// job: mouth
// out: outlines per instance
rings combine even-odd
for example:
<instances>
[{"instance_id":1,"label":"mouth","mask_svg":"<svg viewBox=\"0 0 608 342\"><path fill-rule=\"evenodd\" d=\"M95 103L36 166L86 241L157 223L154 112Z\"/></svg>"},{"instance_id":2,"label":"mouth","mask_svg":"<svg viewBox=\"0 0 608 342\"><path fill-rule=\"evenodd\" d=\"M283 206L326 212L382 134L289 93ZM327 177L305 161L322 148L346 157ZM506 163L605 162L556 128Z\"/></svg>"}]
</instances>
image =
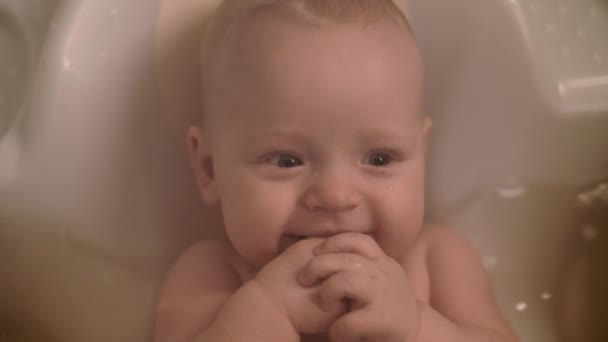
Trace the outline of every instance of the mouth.
<instances>
[{"instance_id":1,"label":"mouth","mask_svg":"<svg viewBox=\"0 0 608 342\"><path fill-rule=\"evenodd\" d=\"M278 250L280 254L281 253L294 244L298 242L307 238L306 236L296 235L292 235L288 234L282 236L279 242L279 246Z\"/></svg>"},{"instance_id":2,"label":"mouth","mask_svg":"<svg viewBox=\"0 0 608 342\"><path fill-rule=\"evenodd\" d=\"M279 243L278 252L281 253L285 251L286 249L302 240L315 237L324 238L331 236L332 235L324 236L307 236L290 234L286 234L281 237ZM375 232L369 232L367 233L361 233L369 236L373 239L376 240Z\"/></svg>"}]
</instances>

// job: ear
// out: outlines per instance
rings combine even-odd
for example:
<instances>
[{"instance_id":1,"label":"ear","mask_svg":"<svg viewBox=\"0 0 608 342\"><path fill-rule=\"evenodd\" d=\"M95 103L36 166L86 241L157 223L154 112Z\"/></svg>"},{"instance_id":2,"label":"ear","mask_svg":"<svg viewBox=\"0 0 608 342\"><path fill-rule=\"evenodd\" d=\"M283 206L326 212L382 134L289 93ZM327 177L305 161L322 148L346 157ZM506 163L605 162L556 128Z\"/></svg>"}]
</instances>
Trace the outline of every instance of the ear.
<instances>
[{"instance_id":1,"label":"ear","mask_svg":"<svg viewBox=\"0 0 608 342\"><path fill-rule=\"evenodd\" d=\"M200 127L192 126L188 128L187 137L187 142L189 153L190 162L199 191L204 202L209 205L214 205L218 203L219 197L215 181L214 174L213 162L209 146Z\"/></svg>"},{"instance_id":2,"label":"ear","mask_svg":"<svg viewBox=\"0 0 608 342\"><path fill-rule=\"evenodd\" d=\"M432 119L426 115L425 115L423 121L424 119L423 126L423 137L424 151L425 157L427 154L429 137L432 126Z\"/></svg>"}]
</instances>

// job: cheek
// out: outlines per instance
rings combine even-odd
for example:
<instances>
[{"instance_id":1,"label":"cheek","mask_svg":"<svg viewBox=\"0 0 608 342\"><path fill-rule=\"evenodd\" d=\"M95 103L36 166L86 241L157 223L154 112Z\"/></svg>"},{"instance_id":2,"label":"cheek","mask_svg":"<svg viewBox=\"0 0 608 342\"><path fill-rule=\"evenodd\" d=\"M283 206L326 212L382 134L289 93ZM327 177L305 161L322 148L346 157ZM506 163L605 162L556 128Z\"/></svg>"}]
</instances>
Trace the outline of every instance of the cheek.
<instances>
[{"instance_id":1,"label":"cheek","mask_svg":"<svg viewBox=\"0 0 608 342\"><path fill-rule=\"evenodd\" d=\"M424 208L424 185L422 179L415 177L407 177L384 187L377 187L375 192L373 201L375 204L374 215L379 227L382 231L377 232L381 235L388 241L398 241L401 243L414 237L422 224L422 220Z\"/></svg>"},{"instance_id":2,"label":"cheek","mask_svg":"<svg viewBox=\"0 0 608 342\"><path fill-rule=\"evenodd\" d=\"M280 239L285 225L293 210L295 203L294 191L290 187L260 182L256 180L242 176L233 178L228 182L219 184L220 200L224 226L228 237L233 246L237 251L247 262L256 267L261 267L276 256L279 246Z\"/></svg>"},{"instance_id":3,"label":"cheek","mask_svg":"<svg viewBox=\"0 0 608 342\"><path fill-rule=\"evenodd\" d=\"M253 230L259 232L263 231L273 234L278 234L295 206L297 196L293 187L286 184L280 184L269 182L264 182L246 175L239 175L221 184L219 188L221 205L224 217L224 221L226 225L235 225L242 226L246 225L248 230Z\"/></svg>"}]
</instances>

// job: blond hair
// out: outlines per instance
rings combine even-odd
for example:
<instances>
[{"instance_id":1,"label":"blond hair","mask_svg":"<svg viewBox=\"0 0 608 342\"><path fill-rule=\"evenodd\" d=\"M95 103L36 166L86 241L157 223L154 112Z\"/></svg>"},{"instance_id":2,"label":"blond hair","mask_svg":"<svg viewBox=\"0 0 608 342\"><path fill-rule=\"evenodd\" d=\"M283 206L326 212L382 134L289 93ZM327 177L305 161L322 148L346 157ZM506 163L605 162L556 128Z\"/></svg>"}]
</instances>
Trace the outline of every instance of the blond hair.
<instances>
[{"instance_id":1,"label":"blond hair","mask_svg":"<svg viewBox=\"0 0 608 342\"><path fill-rule=\"evenodd\" d=\"M213 78L212 74L216 71L216 58L221 55L220 51L223 43L229 35L231 30L248 16L258 10L271 9L285 10L285 13L306 24L319 25L337 23L358 24L363 25L372 24L385 19L391 20L404 27L407 31L411 32L405 0L218 0L218 4L205 25L201 53L201 67L203 87L203 102L206 102L205 98L209 84L208 80Z\"/></svg>"},{"instance_id":2,"label":"blond hair","mask_svg":"<svg viewBox=\"0 0 608 342\"><path fill-rule=\"evenodd\" d=\"M384 18L395 19L405 25L409 29L408 13L405 4L405 0L221 0L206 26L202 44L202 58L203 65L209 61L209 57L225 37L233 25L249 14L257 10L270 7L278 7L288 10L289 13L306 22L320 25L324 23L338 22L357 23L365 24L376 22Z\"/></svg>"}]
</instances>

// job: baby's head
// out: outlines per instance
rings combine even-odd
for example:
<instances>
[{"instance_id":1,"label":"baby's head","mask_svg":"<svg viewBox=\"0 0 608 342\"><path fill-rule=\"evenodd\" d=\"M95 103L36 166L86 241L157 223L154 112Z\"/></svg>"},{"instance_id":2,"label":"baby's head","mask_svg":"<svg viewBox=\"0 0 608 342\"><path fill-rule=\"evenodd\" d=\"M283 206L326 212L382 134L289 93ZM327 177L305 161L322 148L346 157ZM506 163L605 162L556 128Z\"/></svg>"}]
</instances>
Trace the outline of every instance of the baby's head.
<instances>
[{"instance_id":1,"label":"baby's head","mask_svg":"<svg viewBox=\"0 0 608 342\"><path fill-rule=\"evenodd\" d=\"M427 134L430 124L422 112L422 67L420 58L403 12L390 0L223 0L209 27L203 50L204 108L202 125L189 130L190 153L199 189L205 203L220 206L227 237L240 255L253 266L261 267L291 244L305 237L323 237L342 232L358 232L372 235L388 255L398 259L415 239L422 225L424 194L424 166Z\"/></svg>"}]
</instances>

